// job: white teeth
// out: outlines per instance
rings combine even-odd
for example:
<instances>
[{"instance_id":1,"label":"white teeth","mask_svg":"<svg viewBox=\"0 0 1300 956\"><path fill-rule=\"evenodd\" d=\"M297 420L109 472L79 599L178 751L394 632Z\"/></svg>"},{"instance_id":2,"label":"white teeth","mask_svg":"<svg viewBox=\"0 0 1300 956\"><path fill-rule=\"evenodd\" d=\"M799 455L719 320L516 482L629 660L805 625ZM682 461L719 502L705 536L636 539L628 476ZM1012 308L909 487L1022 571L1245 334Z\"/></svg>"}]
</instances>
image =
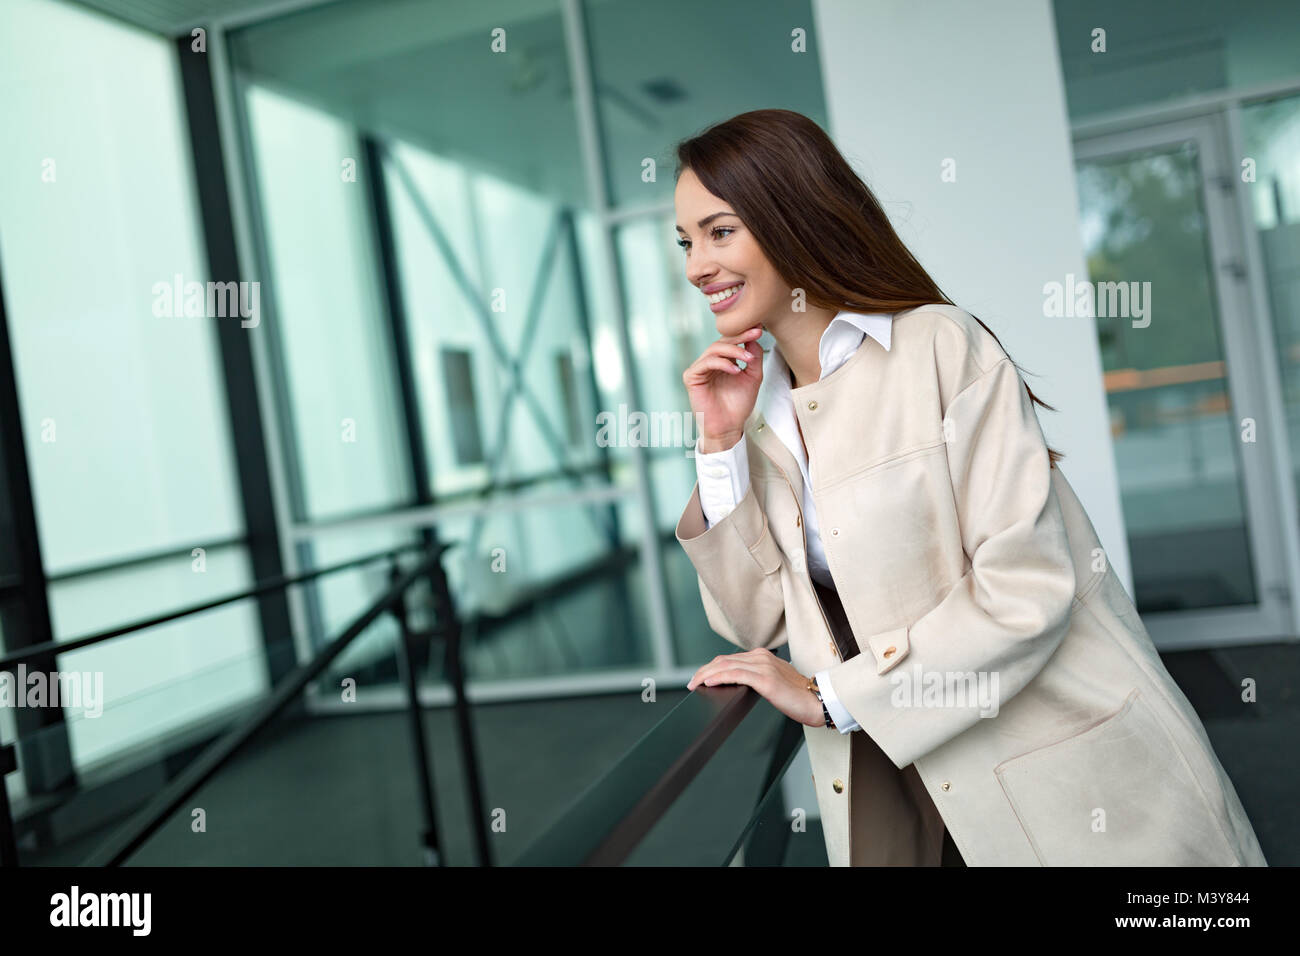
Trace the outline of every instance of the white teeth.
<instances>
[{"instance_id":1,"label":"white teeth","mask_svg":"<svg viewBox=\"0 0 1300 956\"><path fill-rule=\"evenodd\" d=\"M707 298L711 304L720 302L738 293L743 283L737 285L712 295Z\"/></svg>"}]
</instances>

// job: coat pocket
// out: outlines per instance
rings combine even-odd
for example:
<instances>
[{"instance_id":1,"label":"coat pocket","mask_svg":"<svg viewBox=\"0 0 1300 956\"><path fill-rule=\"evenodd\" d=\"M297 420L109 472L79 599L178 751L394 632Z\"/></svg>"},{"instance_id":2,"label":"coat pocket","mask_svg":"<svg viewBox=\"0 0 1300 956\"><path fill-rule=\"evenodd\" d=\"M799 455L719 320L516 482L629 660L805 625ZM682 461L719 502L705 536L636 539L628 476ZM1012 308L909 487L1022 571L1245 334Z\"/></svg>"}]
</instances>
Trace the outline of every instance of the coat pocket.
<instances>
[{"instance_id":1,"label":"coat pocket","mask_svg":"<svg viewBox=\"0 0 1300 956\"><path fill-rule=\"evenodd\" d=\"M1240 864L1190 765L1155 711L1135 687L1117 712L1079 733L1000 763L994 771L1036 854L1042 865L1125 866L1236 866Z\"/></svg>"}]
</instances>

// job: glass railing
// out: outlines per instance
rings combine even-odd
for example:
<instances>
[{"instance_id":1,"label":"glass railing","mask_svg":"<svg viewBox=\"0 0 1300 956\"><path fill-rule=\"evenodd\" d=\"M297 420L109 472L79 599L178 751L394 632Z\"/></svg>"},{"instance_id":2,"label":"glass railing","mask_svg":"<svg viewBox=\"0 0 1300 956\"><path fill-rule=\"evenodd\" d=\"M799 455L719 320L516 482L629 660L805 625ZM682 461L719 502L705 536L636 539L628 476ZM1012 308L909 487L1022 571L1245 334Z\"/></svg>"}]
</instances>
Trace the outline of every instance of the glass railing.
<instances>
[{"instance_id":1,"label":"glass railing","mask_svg":"<svg viewBox=\"0 0 1300 956\"><path fill-rule=\"evenodd\" d=\"M15 742L0 744L0 770L51 773L49 765L72 739L76 773L65 773L68 784L0 802L0 843L7 865L245 862L253 845L264 863L290 863L282 851L293 846L297 863L324 862L321 843L340 842L339 816L376 813L377 825L406 833L407 853L386 856L386 861L441 862L426 722L417 691L427 661L439 656L451 687L454 748L468 807L483 807L478 761L460 664L459 627L441 562L445 546L412 545L388 550L249 589L112 630L0 655L0 669L16 675L40 663L87 655L111 641L162 642L172 659L196 652L178 648L193 632L168 632L168 625L193 615L217 616L259 595L386 560L387 587L335 637L299 658L288 640L259 645L259 654L207 655L211 663L174 681L152 676L129 693L116 695L100 712L89 695L78 709L60 701L65 721L21 728ZM262 673L261 692L247 694L244 681L231 678L229 700L210 699L222 676L266 667L269 660L293 661L273 683ZM483 859L488 847L485 815L467 811L459 829L472 835L473 850ZM129 724L133 745L87 761L84 754ZM404 787L415 796L413 823L403 829L400 805L386 808L385 793L400 803ZM326 820L312 813L330 780L338 785ZM368 771L365 762L381 759L387 746L402 753L396 765ZM215 835L208 843L176 840L181 831L192 836ZM301 720L306 711L353 719ZM351 844L336 851L357 860L364 851ZM152 716L163 728L155 734L140 733ZM392 728L365 727L362 715ZM315 835L291 834L305 824ZM195 707L200 685L207 696ZM445 653L429 653L436 642Z\"/></svg>"},{"instance_id":2,"label":"glass railing","mask_svg":"<svg viewBox=\"0 0 1300 956\"><path fill-rule=\"evenodd\" d=\"M259 655L207 656L211 666L186 669L182 679L144 681L134 694L116 696L95 718L67 710L64 720L96 723L94 735L70 734L66 724L25 731L19 739L25 761L59 753L60 740L111 736L116 725L138 728L164 709L159 731L96 761L77 761L75 781L63 789L19 798L0 821L12 834L19 865L742 865L779 865L789 857L813 865L826 862L816 822L789 828L783 799L803 741L802 730L743 685L660 691L658 704L645 704L639 692L540 701L506 700L478 708L471 725L460 651L462 620L457 620L437 553L413 547L375 554L281 582L287 587L388 560L386 575L365 574L370 589L389 584L331 640L297 653L288 640L264 646L267 656L296 663L255 694L244 693L245 680L230 681L239 691L215 708L208 694L192 720L181 719L201 686L208 693L221 676L258 666ZM76 648L58 657L92 653L105 640L171 640L169 654L193 632L166 633L167 624L143 622L60 644ZM189 613L216 615L250 597L246 593L166 615L169 624ZM573 591L557 583L522 598L548 602ZM0 668L12 670L40 647L0 657ZM491 614L470 616L485 638ZM812 838L777 840L783 827ZM798 842L814 852L787 853Z\"/></svg>"},{"instance_id":3,"label":"glass railing","mask_svg":"<svg viewBox=\"0 0 1300 956\"><path fill-rule=\"evenodd\" d=\"M702 686L684 698L604 775L581 793L542 835L511 863L522 866L627 865L736 865L741 849L749 849L749 865L781 865L772 833L776 825L774 814L785 812L778 795L803 743L802 728L767 705L755 691L744 685Z\"/></svg>"}]
</instances>

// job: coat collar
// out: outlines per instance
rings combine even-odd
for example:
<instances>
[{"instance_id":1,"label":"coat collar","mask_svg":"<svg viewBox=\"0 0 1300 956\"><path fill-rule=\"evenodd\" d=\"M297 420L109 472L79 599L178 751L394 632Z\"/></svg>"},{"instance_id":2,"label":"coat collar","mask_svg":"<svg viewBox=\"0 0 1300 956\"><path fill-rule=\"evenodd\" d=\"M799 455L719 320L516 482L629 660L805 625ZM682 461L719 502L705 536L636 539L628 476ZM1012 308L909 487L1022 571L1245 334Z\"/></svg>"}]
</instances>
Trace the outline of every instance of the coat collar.
<instances>
[{"instance_id":1,"label":"coat collar","mask_svg":"<svg viewBox=\"0 0 1300 956\"><path fill-rule=\"evenodd\" d=\"M842 346L842 330L846 325L859 329L858 346L833 372L816 382L792 390L790 383L788 366L775 344L769 351L764 363L763 384L745 428L746 437L771 458L786 476L801 507L803 500L803 476L797 460L767 421L767 415L777 402L790 402L851 374L854 368L873 353L888 353L891 347L893 321L903 313L886 314L864 314L841 311L830 323L819 344L820 358L824 364L833 359L836 348Z\"/></svg>"}]
</instances>

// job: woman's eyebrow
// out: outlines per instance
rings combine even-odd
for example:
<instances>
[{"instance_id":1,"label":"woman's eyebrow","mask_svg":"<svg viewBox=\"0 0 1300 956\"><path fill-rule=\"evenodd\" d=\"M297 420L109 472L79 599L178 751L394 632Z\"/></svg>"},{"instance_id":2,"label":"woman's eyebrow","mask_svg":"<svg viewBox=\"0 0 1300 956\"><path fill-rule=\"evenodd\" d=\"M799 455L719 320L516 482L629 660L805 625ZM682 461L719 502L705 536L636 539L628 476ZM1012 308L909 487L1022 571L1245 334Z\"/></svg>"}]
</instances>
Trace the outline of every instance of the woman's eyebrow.
<instances>
[{"instance_id":1,"label":"woman's eyebrow","mask_svg":"<svg viewBox=\"0 0 1300 956\"><path fill-rule=\"evenodd\" d=\"M735 215L734 213L723 211L718 211L700 220L697 224L698 228L702 228L708 223L721 216L731 215ZM683 233L685 232L680 225L676 225L676 230Z\"/></svg>"}]
</instances>

